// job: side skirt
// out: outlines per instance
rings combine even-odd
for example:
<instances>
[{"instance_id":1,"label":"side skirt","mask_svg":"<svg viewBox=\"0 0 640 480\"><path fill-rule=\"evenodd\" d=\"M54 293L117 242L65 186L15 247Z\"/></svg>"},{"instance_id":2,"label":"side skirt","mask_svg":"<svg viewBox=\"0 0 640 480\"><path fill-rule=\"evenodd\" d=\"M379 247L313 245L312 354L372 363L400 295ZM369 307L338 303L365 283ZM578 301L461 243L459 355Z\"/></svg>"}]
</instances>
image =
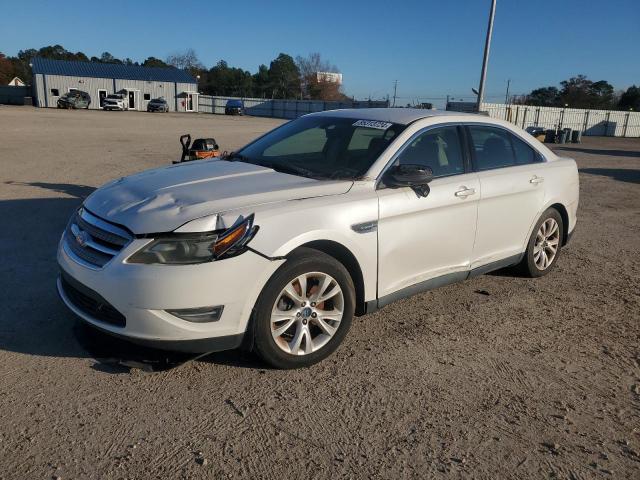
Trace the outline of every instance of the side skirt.
<instances>
[{"instance_id":1,"label":"side skirt","mask_svg":"<svg viewBox=\"0 0 640 480\"><path fill-rule=\"evenodd\" d=\"M473 278L480 275L504 268L516 265L521 261L524 256L524 253L516 255L501 260L477 267L469 271L469 275L468 278Z\"/></svg>"},{"instance_id":2,"label":"side skirt","mask_svg":"<svg viewBox=\"0 0 640 480\"><path fill-rule=\"evenodd\" d=\"M469 271L457 272L436 277L402 289L374 300L366 302L366 314L371 313L385 306L398 300L412 296L416 294L431 290L451 284L460 282L490 272L518 264L522 260L524 253L508 257L508 258L477 267Z\"/></svg>"}]
</instances>

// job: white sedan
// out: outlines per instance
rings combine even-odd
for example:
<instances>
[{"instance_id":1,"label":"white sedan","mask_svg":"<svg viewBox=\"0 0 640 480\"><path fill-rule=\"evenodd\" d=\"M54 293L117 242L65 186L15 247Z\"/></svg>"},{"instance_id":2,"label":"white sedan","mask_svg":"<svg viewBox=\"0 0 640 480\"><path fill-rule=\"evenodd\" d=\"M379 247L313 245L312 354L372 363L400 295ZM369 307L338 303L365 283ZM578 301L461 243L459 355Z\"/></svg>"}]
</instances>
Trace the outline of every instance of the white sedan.
<instances>
[{"instance_id":1,"label":"white sedan","mask_svg":"<svg viewBox=\"0 0 640 480\"><path fill-rule=\"evenodd\" d=\"M118 179L93 192L71 218L60 242L58 291L65 304L80 318L97 328L132 341L168 349L208 352L245 346L256 350L267 363L280 368L306 367L326 357L336 349L347 334L354 316L374 311L400 298L508 266L517 266L524 275L538 277L551 272L576 225L579 189L577 168L573 159L561 158L520 129L508 123L476 115L409 109L354 109L310 114L285 124L221 160L187 162Z\"/></svg>"}]
</instances>

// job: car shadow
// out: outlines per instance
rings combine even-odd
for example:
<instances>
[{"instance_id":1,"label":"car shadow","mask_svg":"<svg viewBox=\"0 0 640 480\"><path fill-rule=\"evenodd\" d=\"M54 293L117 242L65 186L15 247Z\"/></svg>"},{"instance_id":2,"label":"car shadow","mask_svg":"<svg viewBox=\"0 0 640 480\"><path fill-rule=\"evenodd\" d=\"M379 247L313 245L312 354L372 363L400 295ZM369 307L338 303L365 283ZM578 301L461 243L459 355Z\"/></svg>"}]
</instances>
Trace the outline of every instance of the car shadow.
<instances>
[{"instance_id":1,"label":"car shadow","mask_svg":"<svg viewBox=\"0 0 640 480\"><path fill-rule=\"evenodd\" d=\"M0 289L0 349L35 356L91 358L97 362L91 368L110 373L124 373L134 368L149 372L169 370L197 358L207 362L250 368L259 368L259 363L247 353L233 352L203 356L145 348L108 335L86 326L69 311L58 297L55 285L59 270L56 259L57 244L71 214L95 188L83 185L37 182L7 182L7 184L38 188L65 195L57 198L35 198L0 200L0 214L5 226L0 232L0 283L4 288Z\"/></svg>"},{"instance_id":2,"label":"car shadow","mask_svg":"<svg viewBox=\"0 0 640 480\"><path fill-rule=\"evenodd\" d=\"M618 181L631 183L640 184L640 170L634 169L625 169L603 168L581 168L578 172L593 175L605 176Z\"/></svg>"},{"instance_id":3,"label":"car shadow","mask_svg":"<svg viewBox=\"0 0 640 480\"><path fill-rule=\"evenodd\" d=\"M625 157L640 158L640 151L627 150L611 149L598 149L579 147L557 146L553 147L553 151L569 151L582 153L595 155L616 156L621 157Z\"/></svg>"}]
</instances>

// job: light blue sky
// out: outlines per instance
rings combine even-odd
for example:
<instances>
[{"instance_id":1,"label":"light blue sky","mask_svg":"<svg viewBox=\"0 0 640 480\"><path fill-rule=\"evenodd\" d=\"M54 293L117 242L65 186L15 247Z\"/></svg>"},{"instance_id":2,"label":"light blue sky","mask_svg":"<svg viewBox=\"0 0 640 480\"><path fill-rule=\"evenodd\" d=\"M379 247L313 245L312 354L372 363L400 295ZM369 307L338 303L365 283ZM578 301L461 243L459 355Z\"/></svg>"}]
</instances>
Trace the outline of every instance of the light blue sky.
<instances>
[{"instance_id":1,"label":"light blue sky","mask_svg":"<svg viewBox=\"0 0 640 480\"><path fill-rule=\"evenodd\" d=\"M281 52L296 56L318 51L344 73L344 93L361 98L393 95L393 80L398 80L398 104L417 100L439 102L448 94L456 98L472 99L471 88L478 84L490 0L409 1L347 0L301 1L261 1L217 2L213 1L89 2L41 2L23 0L6 5L0 18L0 51L11 56L19 50L59 43L71 51L80 50L91 56L107 51L116 56L142 60L148 56L164 58L170 53L192 47L208 68L221 59L255 73L260 62L267 64ZM512 80L512 93L525 93L536 87L556 84L563 79L582 73L594 80L606 79L618 90L640 82L638 47L640 43L640 0L591 1L587 0L498 0L486 95L488 101L500 101L504 96L507 78Z\"/></svg>"}]
</instances>

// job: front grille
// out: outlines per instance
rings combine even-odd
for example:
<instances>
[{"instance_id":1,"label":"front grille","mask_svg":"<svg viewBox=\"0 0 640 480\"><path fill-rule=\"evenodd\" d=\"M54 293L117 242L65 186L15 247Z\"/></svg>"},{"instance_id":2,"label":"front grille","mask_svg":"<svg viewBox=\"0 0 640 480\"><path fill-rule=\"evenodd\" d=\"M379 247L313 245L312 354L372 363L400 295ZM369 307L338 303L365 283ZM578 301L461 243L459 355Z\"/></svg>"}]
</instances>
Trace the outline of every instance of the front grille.
<instances>
[{"instance_id":1,"label":"front grille","mask_svg":"<svg viewBox=\"0 0 640 480\"><path fill-rule=\"evenodd\" d=\"M126 317L118 311L98 294L78 282L62 272L60 279L63 291L70 302L77 308L89 316L95 319L115 326L122 327L126 325Z\"/></svg>"},{"instance_id":2,"label":"front grille","mask_svg":"<svg viewBox=\"0 0 640 480\"><path fill-rule=\"evenodd\" d=\"M91 266L101 268L123 249L132 240L133 236L123 229L101 219L89 213L86 209L82 208L71 219L66 229L64 242L70 252L77 258Z\"/></svg>"}]
</instances>

